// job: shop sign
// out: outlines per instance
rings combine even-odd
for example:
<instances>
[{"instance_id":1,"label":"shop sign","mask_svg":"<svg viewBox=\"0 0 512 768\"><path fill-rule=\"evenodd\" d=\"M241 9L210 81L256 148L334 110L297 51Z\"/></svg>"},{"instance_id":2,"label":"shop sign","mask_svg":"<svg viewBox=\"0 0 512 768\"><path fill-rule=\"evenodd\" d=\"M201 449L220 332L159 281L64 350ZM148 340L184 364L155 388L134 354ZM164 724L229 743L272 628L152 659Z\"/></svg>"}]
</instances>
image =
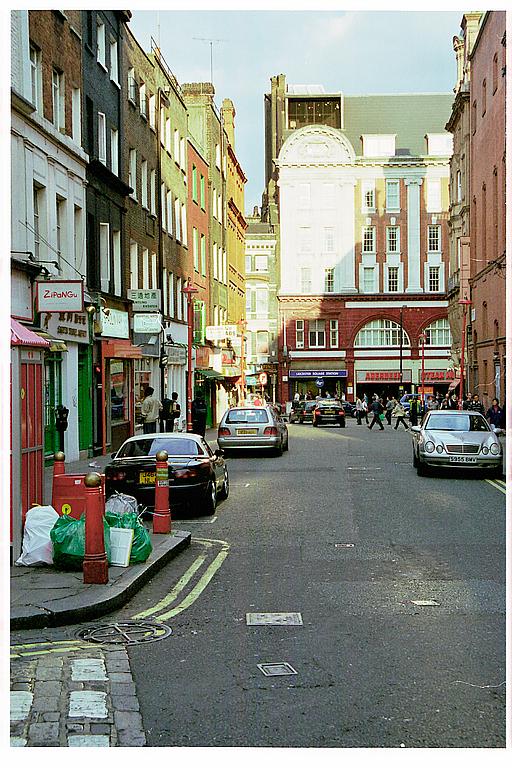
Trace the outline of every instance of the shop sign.
<instances>
[{"instance_id":1,"label":"shop sign","mask_svg":"<svg viewBox=\"0 0 512 768\"><path fill-rule=\"evenodd\" d=\"M84 308L84 288L83 281L79 280L72 281L36 281L36 306L37 312L81 312Z\"/></svg>"},{"instance_id":2,"label":"shop sign","mask_svg":"<svg viewBox=\"0 0 512 768\"><path fill-rule=\"evenodd\" d=\"M200 369L207 369L211 367L211 360L210 362L211 354L211 349L208 347L201 346L203 347L195 347L195 353L196 367Z\"/></svg>"},{"instance_id":3,"label":"shop sign","mask_svg":"<svg viewBox=\"0 0 512 768\"><path fill-rule=\"evenodd\" d=\"M410 369L402 371L402 377L399 371L356 371L357 383L379 382L384 383L400 383L401 379L405 383L412 383L412 371Z\"/></svg>"},{"instance_id":4,"label":"shop sign","mask_svg":"<svg viewBox=\"0 0 512 768\"><path fill-rule=\"evenodd\" d=\"M289 374L290 378L310 378L339 377L347 377L349 371L345 370L290 370Z\"/></svg>"},{"instance_id":5,"label":"shop sign","mask_svg":"<svg viewBox=\"0 0 512 768\"><path fill-rule=\"evenodd\" d=\"M222 349L221 355L221 359L222 365L231 366L234 362L234 349Z\"/></svg>"},{"instance_id":6,"label":"shop sign","mask_svg":"<svg viewBox=\"0 0 512 768\"><path fill-rule=\"evenodd\" d=\"M185 348L181 346L173 345L167 345L165 348L165 352L167 355L168 361L168 365L182 365L186 364L187 360L187 352Z\"/></svg>"},{"instance_id":7,"label":"shop sign","mask_svg":"<svg viewBox=\"0 0 512 768\"><path fill-rule=\"evenodd\" d=\"M216 326L206 326L205 331L205 335L206 339L213 341L217 341L225 339L233 339L237 334L237 329L236 325L220 325Z\"/></svg>"},{"instance_id":8,"label":"shop sign","mask_svg":"<svg viewBox=\"0 0 512 768\"><path fill-rule=\"evenodd\" d=\"M430 371L424 370L424 377L425 381L452 381L455 377L455 370L445 370L447 371L440 370Z\"/></svg>"},{"instance_id":9,"label":"shop sign","mask_svg":"<svg viewBox=\"0 0 512 768\"><path fill-rule=\"evenodd\" d=\"M135 315L133 319L133 329L135 333L149 333L153 334L155 333L159 334L162 329L161 317L160 313L145 313Z\"/></svg>"},{"instance_id":10,"label":"shop sign","mask_svg":"<svg viewBox=\"0 0 512 768\"><path fill-rule=\"evenodd\" d=\"M287 375L283 375L282 378L282 382L286 383L287 381L288 383L288 377Z\"/></svg>"},{"instance_id":11,"label":"shop sign","mask_svg":"<svg viewBox=\"0 0 512 768\"><path fill-rule=\"evenodd\" d=\"M278 366L274 363L262 363L260 366L261 370L268 373L277 373Z\"/></svg>"},{"instance_id":12,"label":"shop sign","mask_svg":"<svg viewBox=\"0 0 512 768\"><path fill-rule=\"evenodd\" d=\"M236 366L222 366L221 369L222 375L229 378L239 377L241 374L240 368Z\"/></svg>"},{"instance_id":13,"label":"shop sign","mask_svg":"<svg viewBox=\"0 0 512 768\"><path fill-rule=\"evenodd\" d=\"M133 312L146 312L160 309L160 289L129 289L127 292L127 298L132 300L133 303L132 308Z\"/></svg>"},{"instance_id":14,"label":"shop sign","mask_svg":"<svg viewBox=\"0 0 512 768\"><path fill-rule=\"evenodd\" d=\"M125 339L129 339L130 335L129 328L129 317L127 312L107 307L101 307L99 315L100 334L103 336Z\"/></svg>"},{"instance_id":15,"label":"shop sign","mask_svg":"<svg viewBox=\"0 0 512 768\"><path fill-rule=\"evenodd\" d=\"M265 386L267 383L267 374L264 372L263 372L258 375L258 380L260 384L260 385Z\"/></svg>"},{"instance_id":16,"label":"shop sign","mask_svg":"<svg viewBox=\"0 0 512 768\"><path fill-rule=\"evenodd\" d=\"M42 328L55 338L70 341L75 341L79 343L89 343L89 326L87 314L84 312L60 312L58 313L47 313L43 316L42 323Z\"/></svg>"}]
</instances>

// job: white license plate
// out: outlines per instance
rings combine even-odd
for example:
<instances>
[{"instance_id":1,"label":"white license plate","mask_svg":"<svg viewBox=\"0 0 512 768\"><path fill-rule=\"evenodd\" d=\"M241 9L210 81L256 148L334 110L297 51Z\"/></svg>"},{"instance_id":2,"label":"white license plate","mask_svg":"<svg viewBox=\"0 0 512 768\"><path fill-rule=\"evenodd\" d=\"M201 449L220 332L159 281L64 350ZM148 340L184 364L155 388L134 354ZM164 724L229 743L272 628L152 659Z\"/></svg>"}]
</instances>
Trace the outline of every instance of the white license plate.
<instances>
[{"instance_id":1,"label":"white license plate","mask_svg":"<svg viewBox=\"0 0 512 768\"><path fill-rule=\"evenodd\" d=\"M477 459L476 457L464 456L450 456L450 462L457 463L476 463Z\"/></svg>"},{"instance_id":2,"label":"white license plate","mask_svg":"<svg viewBox=\"0 0 512 768\"><path fill-rule=\"evenodd\" d=\"M257 428L255 429L237 429L236 432L237 435L256 435L258 432Z\"/></svg>"}]
</instances>

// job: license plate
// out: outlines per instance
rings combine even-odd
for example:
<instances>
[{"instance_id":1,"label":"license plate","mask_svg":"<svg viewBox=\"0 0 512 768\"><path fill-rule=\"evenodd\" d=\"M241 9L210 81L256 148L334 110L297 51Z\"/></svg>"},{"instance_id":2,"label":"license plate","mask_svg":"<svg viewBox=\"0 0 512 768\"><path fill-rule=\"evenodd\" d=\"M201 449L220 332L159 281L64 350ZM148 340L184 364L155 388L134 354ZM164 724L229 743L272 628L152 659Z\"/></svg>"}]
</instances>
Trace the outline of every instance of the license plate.
<instances>
[{"instance_id":1,"label":"license plate","mask_svg":"<svg viewBox=\"0 0 512 768\"><path fill-rule=\"evenodd\" d=\"M145 484L150 484L154 485L155 483L155 472L151 472L141 471L139 476L139 480L140 484L144 485Z\"/></svg>"},{"instance_id":2,"label":"license plate","mask_svg":"<svg viewBox=\"0 0 512 768\"><path fill-rule=\"evenodd\" d=\"M336 412L332 409L328 409L323 412L326 414L333 414Z\"/></svg>"},{"instance_id":3,"label":"license plate","mask_svg":"<svg viewBox=\"0 0 512 768\"><path fill-rule=\"evenodd\" d=\"M253 429L237 429L236 431L237 435L256 435L258 432L257 428Z\"/></svg>"},{"instance_id":4,"label":"license plate","mask_svg":"<svg viewBox=\"0 0 512 768\"><path fill-rule=\"evenodd\" d=\"M450 456L450 462L457 463L476 463L477 459L476 457L462 456Z\"/></svg>"}]
</instances>

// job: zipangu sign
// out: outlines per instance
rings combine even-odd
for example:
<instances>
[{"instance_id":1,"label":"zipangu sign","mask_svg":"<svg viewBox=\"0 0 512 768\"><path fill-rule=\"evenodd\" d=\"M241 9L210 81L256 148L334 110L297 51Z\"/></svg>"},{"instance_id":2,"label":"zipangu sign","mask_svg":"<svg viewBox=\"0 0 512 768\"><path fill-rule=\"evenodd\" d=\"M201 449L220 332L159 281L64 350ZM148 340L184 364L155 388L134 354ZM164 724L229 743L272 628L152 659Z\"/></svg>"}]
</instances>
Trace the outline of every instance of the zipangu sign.
<instances>
[{"instance_id":1,"label":"zipangu sign","mask_svg":"<svg viewBox=\"0 0 512 768\"><path fill-rule=\"evenodd\" d=\"M84 308L84 285L82 280L70 280L68 281L36 281L36 311L40 313L43 312L82 312Z\"/></svg>"}]
</instances>

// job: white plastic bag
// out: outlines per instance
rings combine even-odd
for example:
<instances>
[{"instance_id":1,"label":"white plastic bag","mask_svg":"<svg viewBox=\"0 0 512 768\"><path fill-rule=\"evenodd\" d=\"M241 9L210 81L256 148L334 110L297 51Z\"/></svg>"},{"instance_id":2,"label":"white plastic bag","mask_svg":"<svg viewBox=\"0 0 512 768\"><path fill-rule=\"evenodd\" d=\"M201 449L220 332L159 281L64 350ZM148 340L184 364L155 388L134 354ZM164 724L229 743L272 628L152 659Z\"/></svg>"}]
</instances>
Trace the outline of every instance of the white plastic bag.
<instances>
[{"instance_id":1,"label":"white plastic bag","mask_svg":"<svg viewBox=\"0 0 512 768\"><path fill-rule=\"evenodd\" d=\"M39 564L53 565L53 546L50 537L50 532L59 516L55 509L51 506L40 506L31 508L26 515L24 530L22 552L15 564L22 566L27 566Z\"/></svg>"},{"instance_id":2,"label":"white plastic bag","mask_svg":"<svg viewBox=\"0 0 512 768\"><path fill-rule=\"evenodd\" d=\"M128 513L133 513L138 514L138 504L135 497L122 493L114 492L107 500L105 504L105 512L108 512L120 515Z\"/></svg>"}]
</instances>

